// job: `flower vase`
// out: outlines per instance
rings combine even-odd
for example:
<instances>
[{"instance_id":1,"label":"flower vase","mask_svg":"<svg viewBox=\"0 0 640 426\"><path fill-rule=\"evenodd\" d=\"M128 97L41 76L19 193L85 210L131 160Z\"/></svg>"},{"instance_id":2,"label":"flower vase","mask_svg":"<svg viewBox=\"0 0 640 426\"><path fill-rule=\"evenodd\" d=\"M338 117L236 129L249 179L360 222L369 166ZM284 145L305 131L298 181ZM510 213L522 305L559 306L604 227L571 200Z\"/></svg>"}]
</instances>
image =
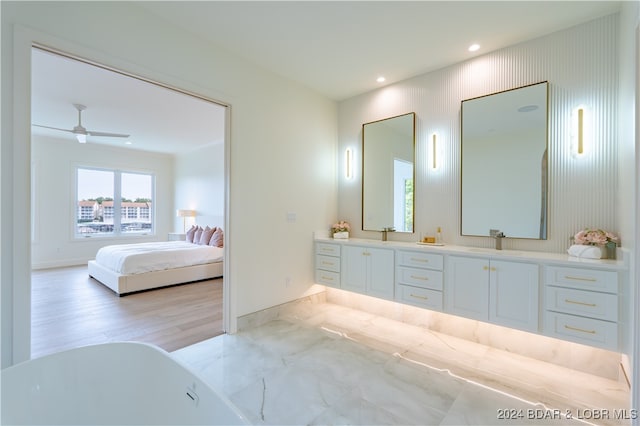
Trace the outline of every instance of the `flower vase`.
<instances>
[{"instance_id":1,"label":"flower vase","mask_svg":"<svg viewBox=\"0 0 640 426\"><path fill-rule=\"evenodd\" d=\"M607 259L607 257L608 253L606 244L598 244L594 246L597 247L601 250L600 251L601 255L600 254L600 259Z\"/></svg>"},{"instance_id":2,"label":"flower vase","mask_svg":"<svg viewBox=\"0 0 640 426\"><path fill-rule=\"evenodd\" d=\"M336 232L333 234L333 238L336 239L348 239L349 237L349 232L347 231L343 231L341 232Z\"/></svg>"},{"instance_id":3,"label":"flower vase","mask_svg":"<svg viewBox=\"0 0 640 426\"><path fill-rule=\"evenodd\" d=\"M610 259L615 260L616 258L617 243L609 241L604 247L603 254L603 259Z\"/></svg>"}]
</instances>

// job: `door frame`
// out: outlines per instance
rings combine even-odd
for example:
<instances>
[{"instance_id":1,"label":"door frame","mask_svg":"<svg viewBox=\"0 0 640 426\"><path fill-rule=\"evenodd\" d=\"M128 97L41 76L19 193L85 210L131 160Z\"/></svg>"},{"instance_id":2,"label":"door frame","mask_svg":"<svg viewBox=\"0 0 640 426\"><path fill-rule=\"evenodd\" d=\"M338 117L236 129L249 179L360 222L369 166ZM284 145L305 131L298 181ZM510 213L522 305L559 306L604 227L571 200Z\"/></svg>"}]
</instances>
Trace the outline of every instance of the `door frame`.
<instances>
[{"instance_id":1,"label":"door frame","mask_svg":"<svg viewBox=\"0 0 640 426\"><path fill-rule=\"evenodd\" d=\"M176 78L163 75L157 71L142 68L131 63L74 43L28 28L16 25L14 29L13 52L12 130L12 187L11 196L12 208L11 229L31 231L31 214L23 214L31 211L31 53L33 47L43 48L144 81L218 104L225 107L224 168L224 231L230 231L231 120L231 104L207 95L202 95L196 90L185 89L190 84ZM3 367L31 359L31 238L16 238L14 231L10 236L12 244L11 284L11 336L11 360L3 360ZM224 252L223 309L223 331L233 333L238 329L235 315L235 293L231 284L230 249L232 244L229 238L225 238ZM7 343L4 336L3 344Z\"/></svg>"}]
</instances>

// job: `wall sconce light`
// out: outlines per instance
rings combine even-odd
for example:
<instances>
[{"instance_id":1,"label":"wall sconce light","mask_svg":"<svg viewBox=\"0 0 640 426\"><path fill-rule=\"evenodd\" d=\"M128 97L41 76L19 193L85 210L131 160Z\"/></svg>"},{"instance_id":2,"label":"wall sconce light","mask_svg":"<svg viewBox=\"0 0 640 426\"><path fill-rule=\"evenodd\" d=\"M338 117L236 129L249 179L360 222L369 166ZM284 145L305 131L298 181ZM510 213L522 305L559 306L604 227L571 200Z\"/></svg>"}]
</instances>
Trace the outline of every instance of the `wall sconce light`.
<instances>
[{"instance_id":1,"label":"wall sconce light","mask_svg":"<svg viewBox=\"0 0 640 426\"><path fill-rule=\"evenodd\" d=\"M183 218L183 232L186 232L186 218L189 217L195 217L196 215L196 211L194 210L188 210L180 209L178 210L177 211L177 216Z\"/></svg>"},{"instance_id":2,"label":"wall sconce light","mask_svg":"<svg viewBox=\"0 0 640 426\"><path fill-rule=\"evenodd\" d=\"M432 169L436 170L437 166L437 134L433 132L432 137Z\"/></svg>"},{"instance_id":3,"label":"wall sconce light","mask_svg":"<svg viewBox=\"0 0 640 426\"><path fill-rule=\"evenodd\" d=\"M577 113L577 118L578 122L577 123L578 129L577 152L579 154L583 154L584 150L584 108L578 108Z\"/></svg>"},{"instance_id":4,"label":"wall sconce light","mask_svg":"<svg viewBox=\"0 0 640 426\"><path fill-rule=\"evenodd\" d=\"M347 148L345 152L345 176L348 180L353 178L353 153L351 148Z\"/></svg>"},{"instance_id":5,"label":"wall sconce light","mask_svg":"<svg viewBox=\"0 0 640 426\"><path fill-rule=\"evenodd\" d=\"M588 112L585 106L579 106L574 110L572 124L572 153L579 156L584 155L587 148L589 134L590 136L589 127Z\"/></svg>"}]
</instances>

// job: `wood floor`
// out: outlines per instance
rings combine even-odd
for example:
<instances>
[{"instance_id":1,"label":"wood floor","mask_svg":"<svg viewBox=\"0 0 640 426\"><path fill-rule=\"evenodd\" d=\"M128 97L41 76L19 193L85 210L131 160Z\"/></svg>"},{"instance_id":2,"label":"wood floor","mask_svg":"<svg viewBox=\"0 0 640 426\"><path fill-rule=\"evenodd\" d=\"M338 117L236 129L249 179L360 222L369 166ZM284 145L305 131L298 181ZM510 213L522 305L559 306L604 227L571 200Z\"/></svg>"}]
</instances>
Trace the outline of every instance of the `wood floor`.
<instances>
[{"instance_id":1,"label":"wood floor","mask_svg":"<svg viewBox=\"0 0 640 426\"><path fill-rule=\"evenodd\" d=\"M131 340L154 344L168 351L173 351L223 333L222 326L222 278L142 292L120 297L88 275L87 266L32 271L32 358L63 350L90 344Z\"/></svg>"}]
</instances>

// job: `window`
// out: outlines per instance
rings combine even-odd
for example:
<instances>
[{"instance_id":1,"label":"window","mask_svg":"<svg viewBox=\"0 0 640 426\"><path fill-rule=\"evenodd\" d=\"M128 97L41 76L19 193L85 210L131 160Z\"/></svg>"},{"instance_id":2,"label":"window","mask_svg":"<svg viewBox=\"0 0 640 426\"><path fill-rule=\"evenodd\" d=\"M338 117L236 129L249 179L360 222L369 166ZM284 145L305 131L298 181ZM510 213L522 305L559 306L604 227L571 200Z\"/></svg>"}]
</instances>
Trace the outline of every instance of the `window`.
<instances>
[{"instance_id":1,"label":"window","mask_svg":"<svg viewBox=\"0 0 640 426\"><path fill-rule=\"evenodd\" d=\"M150 174L127 172L116 170L96 169L77 167L76 184L75 233L77 237L132 235L152 233L154 229L153 222L154 215L153 210L154 176Z\"/></svg>"}]
</instances>

